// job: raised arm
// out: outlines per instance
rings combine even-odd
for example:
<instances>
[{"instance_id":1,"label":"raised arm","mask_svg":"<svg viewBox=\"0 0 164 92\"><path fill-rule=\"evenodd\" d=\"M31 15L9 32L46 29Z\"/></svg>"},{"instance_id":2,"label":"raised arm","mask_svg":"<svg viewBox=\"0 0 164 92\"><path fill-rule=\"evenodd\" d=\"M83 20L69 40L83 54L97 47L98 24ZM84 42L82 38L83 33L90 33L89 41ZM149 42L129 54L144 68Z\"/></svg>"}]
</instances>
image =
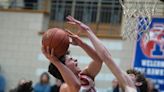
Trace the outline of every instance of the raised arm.
<instances>
[{"instance_id":1,"label":"raised arm","mask_svg":"<svg viewBox=\"0 0 164 92\"><path fill-rule=\"evenodd\" d=\"M70 36L72 39L72 44L75 45L79 46L91 57L93 61L91 61L91 63L86 67L82 73L85 74L86 74L93 78L94 79L97 74L98 74L101 69L102 65L102 61L94 49L82 41L79 36L76 35L72 33L68 30L67 31L70 35Z\"/></svg>"},{"instance_id":2,"label":"raised arm","mask_svg":"<svg viewBox=\"0 0 164 92\"><path fill-rule=\"evenodd\" d=\"M68 85L70 89L69 88L70 92L78 92L80 88L80 82L77 78L72 71L59 61L53 54L54 51L52 50L54 49L50 50L49 49L47 46L47 50L46 50L42 48L42 51L44 54L49 60L53 65L55 65L61 74L64 80Z\"/></svg>"},{"instance_id":3,"label":"raised arm","mask_svg":"<svg viewBox=\"0 0 164 92\"><path fill-rule=\"evenodd\" d=\"M107 49L106 48L101 42L95 35L90 28L86 25L77 20L70 16L67 18L69 19L69 23L77 25L80 29L81 27L81 30L86 32L87 34L87 35L91 41L95 48L97 53L101 59L101 61L102 59L111 71L116 77L122 86L125 88L126 86L135 87L132 80L128 77L128 75L124 72L116 65Z\"/></svg>"}]
</instances>

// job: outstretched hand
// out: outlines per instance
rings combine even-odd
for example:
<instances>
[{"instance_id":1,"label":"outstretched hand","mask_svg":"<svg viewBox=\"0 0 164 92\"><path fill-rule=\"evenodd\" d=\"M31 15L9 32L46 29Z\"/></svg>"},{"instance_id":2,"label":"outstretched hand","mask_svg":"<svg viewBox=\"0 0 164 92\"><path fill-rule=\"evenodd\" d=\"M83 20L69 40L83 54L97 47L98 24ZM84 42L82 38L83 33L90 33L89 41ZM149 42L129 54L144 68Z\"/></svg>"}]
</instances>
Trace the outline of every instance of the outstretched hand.
<instances>
[{"instance_id":1,"label":"outstretched hand","mask_svg":"<svg viewBox=\"0 0 164 92\"><path fill-rule=\"evenodd\" d=\"M67 29L64 30L68 33L68 34L71 39L70 43L73 45L81 46L83 43L83 42L79 36L77 35L76 35Z\"/></svg>"},{"instance_id":2,"label":"outstretched hand","mask_svg":"<svg viewBox=\"0 0 164 92\"><path fill-rule=\"evenodd\" d=\"M79 29L80 30L85 32L86 31L90 30L90 27L83 23L78 20L77 20L71 16L67 16L66 18L67 18L69 24L77 25Z\"/></svg>"},{"instance_id":3,"label":"outstretched hand","mask_svg":"<svg viewBox=\"0 0 164 92\"><path fill-rule=\"evenodd\" d=\"M47 59L49 59L51 63L58 61L59 61L57 57L55 56L54 55L54 49L50 49L49 47L43 48L45 47L42 47L42 51L44 55L45 55Z\"/></svg>"}]
</instances>

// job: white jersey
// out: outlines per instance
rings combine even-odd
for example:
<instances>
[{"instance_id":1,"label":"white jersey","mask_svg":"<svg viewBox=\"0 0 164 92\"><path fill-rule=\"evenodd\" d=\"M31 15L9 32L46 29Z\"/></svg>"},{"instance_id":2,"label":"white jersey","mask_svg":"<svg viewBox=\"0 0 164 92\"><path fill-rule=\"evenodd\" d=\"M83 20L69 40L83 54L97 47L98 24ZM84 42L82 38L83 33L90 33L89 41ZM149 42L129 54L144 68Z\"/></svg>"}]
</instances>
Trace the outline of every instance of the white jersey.
<instances>
[{"instance_id":1,"label":"white jersey","mask_svg":"<svg viewBox=\"0 0 164 92\"><path fill-rule=\"evenodd\" d=\"M95 87L95 83L94 82L89 76L85 75L79 75L79 77L81 81L85 81L85 84L81 84L81 87L79 92L96 92Z\"/></svg>"}]
</instances>

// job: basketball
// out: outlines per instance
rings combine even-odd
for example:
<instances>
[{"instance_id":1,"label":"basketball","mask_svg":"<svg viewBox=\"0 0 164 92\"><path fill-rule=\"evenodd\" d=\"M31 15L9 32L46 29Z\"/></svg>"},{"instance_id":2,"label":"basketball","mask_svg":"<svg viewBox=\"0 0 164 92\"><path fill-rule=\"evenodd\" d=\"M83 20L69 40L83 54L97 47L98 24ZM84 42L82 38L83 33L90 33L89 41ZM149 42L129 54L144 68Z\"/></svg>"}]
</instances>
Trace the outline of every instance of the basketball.
<instances>
[{"instance_id":1,"label":"basketball","mask_svg":"<svg viewBox=\"0 0 164 92\"><path fill-rule=\"evenodd\" d=\"M50 49L50 51L53 47L54 51L54 55L59 58L64 55L65 55L69 47L69 38L66 32L64 32L64 30L57 28L53 28L48 30L43 34L42 41L42 45L46 50L47 45Z\"/></svg>"}]
</instances>

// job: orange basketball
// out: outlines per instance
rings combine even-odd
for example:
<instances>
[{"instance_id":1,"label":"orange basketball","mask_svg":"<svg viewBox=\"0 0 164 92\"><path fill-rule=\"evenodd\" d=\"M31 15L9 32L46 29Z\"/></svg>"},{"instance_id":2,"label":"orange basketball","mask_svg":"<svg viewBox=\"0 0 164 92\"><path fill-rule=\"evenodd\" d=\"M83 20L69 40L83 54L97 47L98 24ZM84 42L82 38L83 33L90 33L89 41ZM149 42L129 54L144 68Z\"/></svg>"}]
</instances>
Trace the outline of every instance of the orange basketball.
<instances>
[{"instance_id":1,"label":"orange basketball","mask_svg":"<svg viewBox=\"0 0 164 92\"><path fill-rule=\"evenodd\" d=\"M64 55L65 55L69 47L69 38L67 34L64 30L57 28L54 28L50 29L43 34L42 40L42 44L45 49L48 45L51 51L52 47L54 50L54 55L58 57L59 58Z\"/></svg>"}]
</instances>

